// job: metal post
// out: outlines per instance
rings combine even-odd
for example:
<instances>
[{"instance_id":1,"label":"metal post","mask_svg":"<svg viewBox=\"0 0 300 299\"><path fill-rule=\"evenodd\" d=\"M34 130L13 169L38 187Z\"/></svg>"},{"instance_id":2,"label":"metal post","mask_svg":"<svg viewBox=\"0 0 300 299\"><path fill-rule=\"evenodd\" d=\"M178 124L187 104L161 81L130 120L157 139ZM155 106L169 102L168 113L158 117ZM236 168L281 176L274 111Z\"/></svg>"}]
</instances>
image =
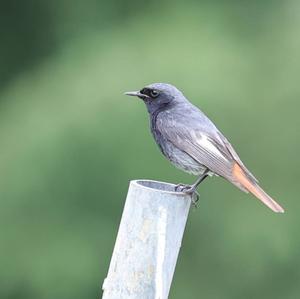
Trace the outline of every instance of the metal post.
<instances>
[{"instance_id":1,"label":"metal post","mask_svg":"<svg viewBox=\"0 0 300 299\"><path fill-rule=\"evenodd\" d=\"M102 299L167 299L170 288L189 210L191 202L191 196L183 193L175 192L173 184L148 180L138 180L129 182L130 184L122 217L107 277L103 284L103 295Z\"/></svg>"}]
</instances>

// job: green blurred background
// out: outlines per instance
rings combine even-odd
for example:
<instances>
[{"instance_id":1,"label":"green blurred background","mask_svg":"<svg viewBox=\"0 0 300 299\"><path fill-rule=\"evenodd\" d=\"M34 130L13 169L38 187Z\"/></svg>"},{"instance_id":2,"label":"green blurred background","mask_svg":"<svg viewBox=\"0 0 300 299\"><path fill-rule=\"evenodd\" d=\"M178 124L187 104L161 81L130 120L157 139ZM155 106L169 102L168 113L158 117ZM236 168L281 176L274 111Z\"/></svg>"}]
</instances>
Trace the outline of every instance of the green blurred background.
<instances>
[{"instance_id":1,"label":"green blurred background","mask_svg":"<svg viewBox=\"0 0 300 299\"><path fill-rule=\"evenodd\" d=\"M106 275L126 195L129 180L139 178L191 183L195 179L174 168L159 152L148 129L148 119L143 102L123 96L124 91L138 89L151 82L168 82L180 87L192 101L206 112L235 146L245 163L260 180L263 187L287 209L284 215L274 214L249 195L244 194L220 178L213 178L201 185L200 207L191 211L170 295L172 299L213 298L300 298L300 251L298 201L299 170L300 48L300 2L296 0L276 1L136 1L57 0L51 1L34 0L20 1L1 1L0 18L0 240L0 297L9 299L100 298L102 281Z\"/></svg>"}]
</instances>

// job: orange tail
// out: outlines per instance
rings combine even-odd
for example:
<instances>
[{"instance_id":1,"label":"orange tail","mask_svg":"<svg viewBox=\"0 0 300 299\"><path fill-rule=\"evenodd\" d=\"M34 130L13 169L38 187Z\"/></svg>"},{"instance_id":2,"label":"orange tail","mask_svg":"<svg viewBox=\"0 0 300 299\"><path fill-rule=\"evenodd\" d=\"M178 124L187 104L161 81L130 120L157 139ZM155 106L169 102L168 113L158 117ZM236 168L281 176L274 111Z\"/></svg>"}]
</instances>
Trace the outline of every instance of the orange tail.
<instances>
[{"instance_id":1,"label":"orange tail","mask_svg":"<svg viewBox=\"0 0 300 299\"><path fill-rule=\"evenodd\" d=\"M260 200L267 206L275 212L279 213L283 213L284 209L275 201L267 194L256 184L249 179L245 174L245 173L238 163L235 163L233 167L233 175L236 181Z\"/></svg>"}]
</instances>

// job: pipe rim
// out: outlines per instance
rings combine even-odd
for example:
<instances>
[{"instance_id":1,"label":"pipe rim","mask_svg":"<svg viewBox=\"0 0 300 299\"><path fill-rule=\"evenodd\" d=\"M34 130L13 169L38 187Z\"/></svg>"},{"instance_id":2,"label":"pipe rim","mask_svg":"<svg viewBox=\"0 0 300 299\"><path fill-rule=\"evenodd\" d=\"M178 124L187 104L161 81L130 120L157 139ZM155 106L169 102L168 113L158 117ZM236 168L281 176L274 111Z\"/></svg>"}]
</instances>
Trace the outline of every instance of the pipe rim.
<instances>
[{"instance_id":1,"label":"pipe rim","mask_svg":"<svg viewBox=\"0 0 300 299\"><path fill-rule=\"evenodd\" d=\"M153 180L145 179L138 179L136 180L131 180L130 183L136 187L145 189L153 191L162 193L175 195L185 197L191 197L191 195L187 194L188 193L176 191L174 190L176 185L175 184L166 182ZM158 188L159 186L163 186L168 188ZM158 186L154 187L156 186L151 186L151 184L156 185Z\"/></svg>"}]
</instances>

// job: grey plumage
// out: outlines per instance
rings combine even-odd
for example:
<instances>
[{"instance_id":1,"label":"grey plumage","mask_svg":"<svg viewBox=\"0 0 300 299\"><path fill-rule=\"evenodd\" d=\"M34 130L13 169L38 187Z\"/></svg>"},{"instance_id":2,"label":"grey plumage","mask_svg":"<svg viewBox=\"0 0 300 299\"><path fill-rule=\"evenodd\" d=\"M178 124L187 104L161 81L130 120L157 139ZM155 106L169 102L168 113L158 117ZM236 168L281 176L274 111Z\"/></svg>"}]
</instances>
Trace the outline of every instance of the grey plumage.
<instances>
[{"instance_id":1,"label":"grey plumage","mask_svg":"<svg viewBox=\"0 0 300 299\"><path fill-rule=\"evenodd\" d=\"M145 87L141 91L126 93L129 95L137 96L145 101L150 118L150 127L155 140L164 155L177 167L189 173L197 175L201 175L207 170L210 175L214 174L223 177L245 192L251 192L274 210L279 211L284 210L268 196L258 185L258 181L245 166L232 146L225 137L202 111L188 101L180 91L175 87L169 84L163 83L155 83Z\"/></svg>"}]
</instances>

